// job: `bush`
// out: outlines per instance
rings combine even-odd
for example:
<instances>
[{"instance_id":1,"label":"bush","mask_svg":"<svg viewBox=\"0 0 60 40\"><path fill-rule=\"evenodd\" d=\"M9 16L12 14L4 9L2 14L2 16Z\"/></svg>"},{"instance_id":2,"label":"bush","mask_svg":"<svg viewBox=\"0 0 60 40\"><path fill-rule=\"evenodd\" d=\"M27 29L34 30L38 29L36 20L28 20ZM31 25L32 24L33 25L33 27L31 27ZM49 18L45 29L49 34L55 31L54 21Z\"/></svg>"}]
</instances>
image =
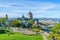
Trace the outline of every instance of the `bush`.
<instances>
[{"instance_id":1,"label":"bush","mask_svg":"<svg viewBox=\"0 0 60 40\"><path fill-rule=\"evenodd\" d=\"M1 34L5 33L5 30L0 30L0 34Z\"/></svg>"},{"instance_id":2,"label":"bush","mask_svg":"<svg viewBox=\"0 0 60 40\"><path fill-rule=\"evenodd\" d=\"M55 34L57 33L50 32L48 36L47 35L48 40L52 40L52 38L54 35L56 39L57 37L57 40L60 40L60 34Z\"/></svg>"}]
</instances>

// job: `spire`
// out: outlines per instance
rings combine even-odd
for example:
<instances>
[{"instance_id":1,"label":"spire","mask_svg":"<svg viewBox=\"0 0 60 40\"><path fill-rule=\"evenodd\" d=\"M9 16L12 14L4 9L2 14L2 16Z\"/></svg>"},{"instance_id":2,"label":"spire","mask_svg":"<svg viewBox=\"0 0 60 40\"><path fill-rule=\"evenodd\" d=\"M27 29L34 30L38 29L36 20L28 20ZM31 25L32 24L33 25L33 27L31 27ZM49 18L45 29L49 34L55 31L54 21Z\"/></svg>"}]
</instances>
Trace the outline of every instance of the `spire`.
<instances>
[{"instance_id":1,"label":"spire","mask_svg":"<svg viewBox=\"0 0 60 40\"><path fill-rule=\"evenodd\" d=\"M22 18L25 18L24 14L23 16L22 14Z\"/></svg>"},{"instance_id":2,"label":"spire","mask_svg":"<svg viewBox=\"0 0 60 40\"><path fill-rule=\"evenodd\" d=\"M25 16L23 14L21 18L23 21L25 18Z\"/></svg>"},{"instance_id":3,"label":"spire","mask_svg":"<svg viewBox=\"0 0 60 40\"><path fill-rule=\"evenodd\" d=\"M33 15L31 11L30 10L27 16L28 17L26 18L33 19Z\"/></svg>"},{"instance_id":4,"label":"spire","mask_svg":"<svg viewBox=\"0 0 60 40\"><path fill-rule=\"evenodd\" d=\"M8 15L6 13L6 20L8 20Z\"/></svg>"}]
</instances>

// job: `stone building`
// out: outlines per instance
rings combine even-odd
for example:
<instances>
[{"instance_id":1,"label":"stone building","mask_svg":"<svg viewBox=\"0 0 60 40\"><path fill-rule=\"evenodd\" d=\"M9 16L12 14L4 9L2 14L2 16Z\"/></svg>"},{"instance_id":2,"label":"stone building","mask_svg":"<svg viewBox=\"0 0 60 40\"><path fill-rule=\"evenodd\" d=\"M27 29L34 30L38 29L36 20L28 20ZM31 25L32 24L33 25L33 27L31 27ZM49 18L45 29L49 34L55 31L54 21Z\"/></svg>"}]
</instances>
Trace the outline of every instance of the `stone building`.
<instances>
[{"instance_id":1,"label":"stone building","mask_svg":"<svg viewBox=\"0 0 60 40\"><path fill-rule=\"evenodd\" d=\"M33 19L33 15L31 11L27 14L27 18L29 19Z\"/></svg>"},{"instance_id":2,"label":"stone building","mask_svg":"<svg viewBox=\"0 0 60 40\"><path fill-rule=\"evenodd\" d=\"M8 19L8 15L6 13L6 22Z\"/></svg>"}]
</instances>

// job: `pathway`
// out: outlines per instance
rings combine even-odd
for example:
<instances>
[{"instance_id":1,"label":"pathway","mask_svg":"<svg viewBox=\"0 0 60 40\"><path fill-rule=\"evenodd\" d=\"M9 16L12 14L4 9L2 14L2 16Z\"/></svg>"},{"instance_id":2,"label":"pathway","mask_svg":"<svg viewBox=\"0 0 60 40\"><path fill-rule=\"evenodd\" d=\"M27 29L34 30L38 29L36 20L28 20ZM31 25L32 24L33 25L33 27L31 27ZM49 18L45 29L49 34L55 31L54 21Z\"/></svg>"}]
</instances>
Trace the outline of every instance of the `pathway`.
<instances>
[{"instance_id":1,"label":"pathway","mask_svg":"<svg viewBox=\"0 0 60 40\"><path fill-rule=\"evenodd\" d=\"M43 38L43 40L48 40L46 36L46 33L45 32L41 32L41 34Z\"/></svg>"},{"instance_id":2,"label":"pathway","mask_svg":"<svg viewBox=\"0 0 60 40\"><path fill-rule=\"evenodd\" d=\"M35 35L36 33L31 31L31 30L24 28L26 29L20 28L15 28L14 27L13 32L17 32L28 35Z\"/></svg>"}]
</instances>

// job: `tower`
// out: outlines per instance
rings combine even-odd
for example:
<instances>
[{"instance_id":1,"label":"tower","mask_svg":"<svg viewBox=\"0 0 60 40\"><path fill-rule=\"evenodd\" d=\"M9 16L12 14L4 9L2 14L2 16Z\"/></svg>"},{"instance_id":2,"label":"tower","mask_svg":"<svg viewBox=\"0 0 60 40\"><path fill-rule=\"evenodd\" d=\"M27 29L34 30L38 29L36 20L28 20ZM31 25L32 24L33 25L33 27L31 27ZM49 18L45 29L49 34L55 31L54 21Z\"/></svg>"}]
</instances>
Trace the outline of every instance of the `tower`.
<instances>
[{"instance_id":1,"label":"tower","mask_svg":"<svg viewBox=\"0 0 60 40\"><path fill-rule=\"evenodd\" d=\"M23 20L25 20L25 16L23 14L21 18Z\"/></svg>"},{"instance_id":2,"label":"tower","mask_svg":"<svg viewBox=\"0 0 60 40\"><path fill-rule=\"evenodd\" d=\"M33 19L33 15L31 11L27 14L27 18L29 19Z\"/></svg>"},{"instance_id":3,"label":"tower","mask_svg":"<svg viewBox=\"0 0 60 40\"><path fill-rule=\"evenodd\" d=\"M8 15L6 13L6 20L8 20Z\"/></svg>"}]
</instances>

